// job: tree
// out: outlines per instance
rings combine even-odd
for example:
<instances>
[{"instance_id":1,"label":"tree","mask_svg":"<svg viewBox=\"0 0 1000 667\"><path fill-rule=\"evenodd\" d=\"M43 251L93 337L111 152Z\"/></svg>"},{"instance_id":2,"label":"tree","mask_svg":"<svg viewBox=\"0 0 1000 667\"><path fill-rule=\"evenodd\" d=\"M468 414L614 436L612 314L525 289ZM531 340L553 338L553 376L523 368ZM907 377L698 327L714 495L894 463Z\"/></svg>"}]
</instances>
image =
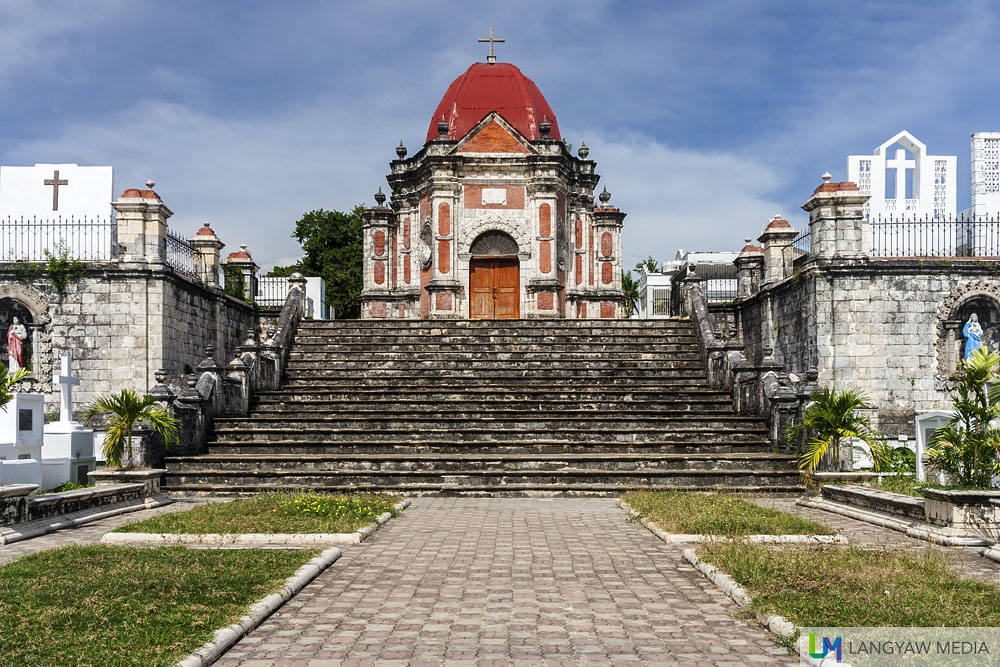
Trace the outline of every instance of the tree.
<instances>
[{"instance_id":1,"label":"tree","mask_svg":"<svg viewBox=\"0 0 1000 667\"><path fill-rule=\"evenodd\" d=\"M638 262L635 267L635 271L640 274L644 271L647 273L658 273L660 270L660 263L653 256L649 256L644 260Z\"/></svg>"},{"instance_id":2,"label":"tree","mask_svg":"<svg viewBox=\"0 0 1000 667\"><path fill-rule=\"evenodd\" d=\"M13 386L29 374L27 368L21 368L9 375L8 367L0 362L0 410L5 410L7 405L13 398Z\"/></svg>"},{"instance_id":3,"label":"tree","mask_svg":"<svg viewBox=\"0 0 1000 667\"><path fill-rule=\"evenodd\" d=\"M304 254L300 270L303 275L321 276L326 282L326 302L334 307L338 318L351 319L360 317L360 297L363 284L362 277L363 244L362 225L362 214L364 207L359 205L348 213L319 209L308 212L297 222L292 236L301 243Z\"/></svg>"},{"instance_id":4,"label":"tree","mask_svg":"<svg viewBox=\"0 0 1000 667\"><path fill-rule=\"evenodd\" d=\"M626 317L629 318L638 311L639 289L638 282L631 276L630 272L622 271L622 291L625 298L625 305L627 314Z\"/></svg>"},{"instance_id":5,"label":"tree","mask_svg":"<svg viewBox=\"0 0 1000 667\"><path fill-rule=\"evenodd\" d=\"M108 467L122 468L122 458L127 446L128 460L132 462L132 433L134 425L138 422L147 424L162 437L167 448L176 440L179 428L179 421L162 408L158 407L154 399L148 396L141 398L134 392L128 389L124 389L119 392L99 399L85 409L85 418L89 419L100 413L110 413L103 450Z\"/></svg>"},{"instance_id":6,"label":"tree","mask_svg":"<svg viewBox=\"0 0 1000 667\"><path fill-rule=\"evenodd\" d=\"M835 469L839 470L840 462L840 449L842 442L858 438L870 446L874 453L879 445L879 437L871 428L868 417L856 413L858 409L864 407L867 401L865 394L858 389L836 392L830 388L825 388L821 391L815 391L810 397L810 403L805 412L803 422L790 428L788 433L789 441L793 440L808 429L816 432L816 436L807 443L799 460L799 467L809 474L816 470L827 452L831 451Z\"/></svg>"},{"instance_id":7,"label":"tree","mask_svg":"<svg viewBox=\"0 0 1000 667\"><path fill-rule=\"evenodd\" d=\"M934 432L927 453L929 467L949 473L959 485L980 488L989 488L995 475L1000 474L1000 430L990 424L1000 417L1000 387L996 383L1000 374L1000 352L989 352L985 345L973 351L952 376L957 388L951 397L954 404L955 415L948 424Z\"/></svg>"}]
</instances>

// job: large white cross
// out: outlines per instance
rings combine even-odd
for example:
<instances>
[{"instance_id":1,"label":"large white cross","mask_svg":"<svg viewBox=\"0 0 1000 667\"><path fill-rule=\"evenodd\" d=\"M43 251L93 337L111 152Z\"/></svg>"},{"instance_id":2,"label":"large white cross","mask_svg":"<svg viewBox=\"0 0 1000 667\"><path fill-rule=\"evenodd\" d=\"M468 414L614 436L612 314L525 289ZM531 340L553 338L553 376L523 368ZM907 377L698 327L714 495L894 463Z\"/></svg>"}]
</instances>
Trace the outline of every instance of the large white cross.
<instances>
[{"instance_id":1,"label":"large white cross","mask_svg":"<svg viewBox=\"0 0 1000 667\"><path fill-rule=\"evenodd\" d=\"M72 375L72 359L70 354L61 355L61 371L53 374L53 383L59 387L60 391L60 417L59 421L63 423L68 423L72 422L72 386L80 384L80 379Z\"/></svg>"},{"instance_id":2,"label":"large white cross","mask_svg":"<svg viewBox=\"0 0 1000 667\"><path fill-rule=\"evenodd\" d=\"M895 178L896 176L895 198L896 200L906 199L906 180L907 169L913 170L916 166L915 160L905 158L905 149L896 149L895 158L886 161L886 169L896 169Z\"/></svg>"}]
</instances>

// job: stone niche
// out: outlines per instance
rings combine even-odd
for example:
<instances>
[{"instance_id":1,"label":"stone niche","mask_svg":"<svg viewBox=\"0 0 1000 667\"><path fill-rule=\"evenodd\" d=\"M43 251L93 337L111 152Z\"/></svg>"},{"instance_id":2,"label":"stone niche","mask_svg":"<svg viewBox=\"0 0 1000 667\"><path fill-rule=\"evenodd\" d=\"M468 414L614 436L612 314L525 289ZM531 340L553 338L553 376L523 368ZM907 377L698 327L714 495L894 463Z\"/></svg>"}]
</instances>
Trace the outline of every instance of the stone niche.
<instances>
[{"instance_id":1,"label":"stone niche","mask_svg":"<svg viewBox=\"0 0 1000 667\"><path fill-rule=\"evenodd\" d=\"M949 377L956 369L964 354L964 346L965 342L962 330L972 313L977 315L983 331L982 343L992 350L1000 349L1000 292L995 288L980 281L975 281L956 290L945 300L941 307L938 324L937 339L938 366L937 371L937 389L942 390L952 389Z\"/></svg>"},{"instance_id":2,"label":"stone niche","mask_svg":"<svg viewBox=\"0 0 1000 667\"><path fill-rule=\"evenodd\" d=\"M8 362L7 330L11 326L14 316L18 318L28 331L28 337L25 343L24 355L25 367L30 371L34 371L34 343L36 324L33 314L27 305L13 298L5 297L0 299L0 327L2 335L0 339L0 362L6 366Z\"/></svg>"}]
</instances>

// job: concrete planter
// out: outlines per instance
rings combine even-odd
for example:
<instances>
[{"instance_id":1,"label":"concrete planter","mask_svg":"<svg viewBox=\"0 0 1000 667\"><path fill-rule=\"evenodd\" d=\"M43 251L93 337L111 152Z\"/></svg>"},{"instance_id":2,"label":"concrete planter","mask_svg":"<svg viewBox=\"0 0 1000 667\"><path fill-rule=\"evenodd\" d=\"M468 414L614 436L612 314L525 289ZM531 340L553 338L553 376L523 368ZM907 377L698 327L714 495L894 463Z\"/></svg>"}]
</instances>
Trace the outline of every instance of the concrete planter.
<instances>
[{"instance_id":1,"label":"concrete planter","mask_svg":"<svg viewBox=\"0 0 1000 667\"><path fill-rule=\"evenodd\" d=\"M0 526L6 526L20 523L26 520L29 514L29 494L38 489L38 485L30 484L17 484L15 485L0 485Z\"/></svg>"},{"instance_id":2,"label":"concrete planter","mask_svg":"<svg viewBox=\"0 0 1000 667\"><path fill-rule=\"evenodd\" d=\"M920 521L925 521L925 504L923 499L871 488L848 485L826 485L822 487L822 497L832 501Z\"/></svg>"},{"instance_id":3,"label":"concrete planter","mask_svg":"<svg viewBox=\"0 0 1000 667\"><path fill-rule=\"evenodd\" d=\"M97 487L112 485L119 485L140 483L144 485L146 494L151 495L158 494L160 490L160 481L166 469L137 470L104 469L87 473Z\"/></svg>"}]
</instances>

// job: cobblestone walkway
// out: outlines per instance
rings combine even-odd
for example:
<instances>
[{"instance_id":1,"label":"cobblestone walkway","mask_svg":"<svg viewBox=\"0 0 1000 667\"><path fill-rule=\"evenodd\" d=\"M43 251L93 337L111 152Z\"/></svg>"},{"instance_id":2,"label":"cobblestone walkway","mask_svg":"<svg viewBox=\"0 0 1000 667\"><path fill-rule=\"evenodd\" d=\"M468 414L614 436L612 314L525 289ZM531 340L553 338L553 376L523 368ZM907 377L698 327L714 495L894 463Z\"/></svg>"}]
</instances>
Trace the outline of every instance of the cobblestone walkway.
<instances>
[{"instance_id":1,"label":"cobblestone walkway","mask_svg":"<svg viewBox=\"0 0 1000 667\"><path fill-rule=\"evenodd\" d=\"M851 544L864 547L882 547L892 549L904 549L908 551L921 551L930 550L943 554L950 562L951 567L966 577L1000 585L1000 564L980 556L981 548L945 547L907 536L903 533L818 509L799 506L794 503L799 496L759 496L751 499L761 506L770 507L802 517L824 523L847 537Z\"/></svg>"},{"instance_id":2,"label":"cobblestone walkway","mask_svg":"<svg viewBox=\"0 0 1000 667\"><path fill-rule=\"evenodd\" d=\"M122 514L93 522L74 528L66 528L44 535L14 543L0 546L0 566L24 555L65 546L93 544L99 543L104 534L122 525L163 514L187 510L203 500L179 501L161 507Z\"/></svg>"},{"instance_id":3,"label":"cobblestone walkway","mask_svg":"<svg viewBox=\"0 0 1000 667\"><path fill-rule=\"evenodd\" d=\"M724 665L799 664L756 623L743 620L740 609L681 558L681 548L664 545L644 528L627 522L613 499L475 499L416 498L402 520L390 522L367 543L345 547L345 556L215 664L219 667L374 665L642 664Z\"/></svg>"}]
</instances>

